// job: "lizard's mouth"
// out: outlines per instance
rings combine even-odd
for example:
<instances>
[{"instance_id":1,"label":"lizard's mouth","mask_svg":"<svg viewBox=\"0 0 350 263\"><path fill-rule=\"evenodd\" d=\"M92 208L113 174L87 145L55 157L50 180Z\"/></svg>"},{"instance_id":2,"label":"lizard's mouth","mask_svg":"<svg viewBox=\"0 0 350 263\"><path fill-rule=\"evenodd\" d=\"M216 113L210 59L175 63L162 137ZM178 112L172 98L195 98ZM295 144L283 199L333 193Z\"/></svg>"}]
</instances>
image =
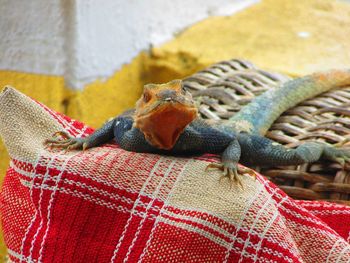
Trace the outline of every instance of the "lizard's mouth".
<instances>
[{"instance_id":1,"label":"lizard's mouth","mask_svg":"<svg viewBox=\"0 0 350 263\"><path fill-rule=\"evenodd\" d=\"M160 104L150 112L140 115L135 118L135 127L140 129L143 133L147 141L152 145L160 149L164 149L168 150L172 148L175 144L180 135L189 123L190 123L196 118L198 113L197 108L192 105L186 105L181 103L175 102L169 102Z\"/></svg>"}]
</instances>

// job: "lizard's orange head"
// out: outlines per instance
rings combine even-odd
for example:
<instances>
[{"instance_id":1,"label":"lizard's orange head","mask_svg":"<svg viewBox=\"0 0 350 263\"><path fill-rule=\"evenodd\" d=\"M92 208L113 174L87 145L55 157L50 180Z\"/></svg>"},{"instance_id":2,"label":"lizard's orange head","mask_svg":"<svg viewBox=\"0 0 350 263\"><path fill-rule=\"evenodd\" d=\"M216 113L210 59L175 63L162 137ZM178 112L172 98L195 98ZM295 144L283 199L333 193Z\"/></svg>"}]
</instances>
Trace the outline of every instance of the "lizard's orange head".
<instances>
[{"instance_id":1,"label":"lizard's orange head","mask_svg":"<svg viewBox=\"0 0 350 263\"><path fill-rule=\"evenodd\" d=\"M180 135L188 124L192 122L197 116L197 109L194 104L191 94L183 88L181 80L174 80L164 84L148 84L144 86L143 94L136 104L134 120L134 126L142 131L149 143L158 148L163 149L171 149L175 144Z\"/></svg>"}]
</instances>

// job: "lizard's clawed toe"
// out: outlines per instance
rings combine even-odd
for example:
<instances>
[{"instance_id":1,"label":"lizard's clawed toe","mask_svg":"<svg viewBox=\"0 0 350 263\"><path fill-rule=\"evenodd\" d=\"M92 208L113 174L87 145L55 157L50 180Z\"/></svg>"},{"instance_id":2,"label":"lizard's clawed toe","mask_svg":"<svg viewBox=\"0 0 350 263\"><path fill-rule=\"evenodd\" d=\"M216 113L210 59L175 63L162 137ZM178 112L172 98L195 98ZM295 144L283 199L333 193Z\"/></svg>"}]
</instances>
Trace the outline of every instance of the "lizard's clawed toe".
<instances>
[{"instance_id":1,"label":"lizard's clawed toe","mask_svg":"<svg viewBox=\"0 0 350 263\"><path fill-rule=\"evenodd\" d=\"M64 139L72 139L73 137L65 131L58 131L54 133L53 136L54 137L60 136Z\"/></svg>"},{"instance_id":2,"label":"lizard's clawed toe","mask_svg":"<svg viewBox=\"0 0 350 263\"><path fill-rule=\"evenodd\" d=\"M53 134L53 137L44 141L44 144L50 147L51 148L59 148L69 150L81 149L82 148L84 150L88 148L88 144L85 142L80 138L75 138L68 134L67 132L63 131L58 131Z\"/></svg>"},{"instance_id":3,"label":"lizard's clawed toe","mask_svg":"<svg viewBox=\"0 0 350 263\"><path fill-rule=\"evenodd\" d=\"M249 168L245 167L238 167L238 169L239 173L243 174L247 174L253 177L255 181L256 179L256 172L253 170Z\"/></svg>"},{"instance_id":4,"label":"lizard's clawed toe","mask_svg":"<svg viewBox=\"0 0 350 263\"><path fill-rule=\"evenodd\" d=\"M246 174L248 174L256 179L256 173L251 169L243 167L238 167L236 163L231 163L231 162L226 164L220 163L211 163L206 167L206 171L210 169L211 168L218 169L222 171L223 171L223 175L219 178L220 183L224 178L228 178L230 182L231 188L236 183L238 183L241 187L243 190L243 184L241 179L241 175Z\"/></svg>"},{"instance_id":5,"label":"lizard's clawed toe","mask_svg":"<svg viewBox=\"0 0 350 263\"><path fill-rule=\"evenodd\" d=\"M54 141L48 140L44 143L47 145L52 148L65 148L69 146L71 142L70 140L66 141Z\"/></svg>"},{"instance_id":6,"label":"lizard's clawed toe","mask_svg":"<svg viewBox=\"0 0 350 263\"><path fill-rule=\"evenodd\" d=\"M224 165L220 163L211 163L209 164L208 164L205 170L206 171L207 171L212 168L222 170L220 171L224 171Z\"/></svg>"},{"instance_id":7,"label":"lizard's clawed toe","mask_svg":"<svg viewBox=\"0 0 350 263\"><path fill-rule=\"evenodd\" d=\"M68 150L72 150L79 149L81 147L81 143L77 142L74 142L68 146L67 149Z\"/></svg>"}]
</instances>

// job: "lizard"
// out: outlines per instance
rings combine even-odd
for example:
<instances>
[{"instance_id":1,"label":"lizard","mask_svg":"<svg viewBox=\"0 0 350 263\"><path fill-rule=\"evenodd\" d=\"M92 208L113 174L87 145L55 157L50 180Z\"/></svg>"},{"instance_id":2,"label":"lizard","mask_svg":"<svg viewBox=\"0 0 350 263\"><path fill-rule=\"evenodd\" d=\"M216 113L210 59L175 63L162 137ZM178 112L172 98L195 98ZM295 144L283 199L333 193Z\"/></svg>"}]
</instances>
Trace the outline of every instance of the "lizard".
<instances>
[{"instance_id":1,"label":"lizard","mask_svg":"<svg viewBox=\"0 0 350 263\"><path fill-rule=\"evenodd\" d=\"M83 150L100 145L114 139L119 146L127 151L173 155L180 155L210 153L221 155L221 163L210 163L207 168L219 168L223 173L222 178L228 177L232 184L236 181L243 187L239 174L247 173L255 178L255 172L249 168L245 168L238 165L239 162L249 166L254 165L273 165L277 166L296 165L317 161L321 159L336 161L344 165L350 158L350 150L338 148L322 142L306 142L293 149L289 149L263 136L271 125L283 112L301 102L336 87L342 87L350 84L350 70L331 70L331 71L316 73L284 82L276 89L271 89L258 96L227 121L210 121L198 117L198 110L190 93L185 89L181 80L174 80L164 84L148 84L144 86L143 93L137 102L134 110L127 111L109 121L90 135L82 138L75 138L63 131L59 131L51 138L44 142L51 147L65 148L69 150L79 149Z\"/></svg>"}]
</instances>

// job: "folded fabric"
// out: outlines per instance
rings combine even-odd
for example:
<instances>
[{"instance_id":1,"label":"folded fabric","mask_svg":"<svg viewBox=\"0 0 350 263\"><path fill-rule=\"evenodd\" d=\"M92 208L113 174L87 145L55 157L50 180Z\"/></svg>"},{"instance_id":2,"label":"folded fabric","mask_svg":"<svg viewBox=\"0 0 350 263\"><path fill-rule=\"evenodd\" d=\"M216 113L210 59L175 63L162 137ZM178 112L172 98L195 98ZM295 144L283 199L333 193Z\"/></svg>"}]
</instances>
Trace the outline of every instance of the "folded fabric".
<instances>
[{"instance_id":1,"label":"folded fabric","mask_svg":"<svg viewBox=\"0 0 350 263\"><path fill-rule=\"evenodd\" d=\"M87 151L67 151L44 148L43 141L59 130L65 130L73 136L86 136L94 131L81 123L53 111L8 86L0 96L0 133L11 157L11 161L1 192L1 212L4 235L10 258L12 262L314 262L348 262L350 258L350 207L325 202L295 201L261 175L255 179L243 175L244 190L237 186L230 187L228 180L219 181L220 171L204 171L209 162L215 160L216 156L203 156L192 158L185 158L128 152L121 149L113 142Z\"/></svg>"}]
</instances>

